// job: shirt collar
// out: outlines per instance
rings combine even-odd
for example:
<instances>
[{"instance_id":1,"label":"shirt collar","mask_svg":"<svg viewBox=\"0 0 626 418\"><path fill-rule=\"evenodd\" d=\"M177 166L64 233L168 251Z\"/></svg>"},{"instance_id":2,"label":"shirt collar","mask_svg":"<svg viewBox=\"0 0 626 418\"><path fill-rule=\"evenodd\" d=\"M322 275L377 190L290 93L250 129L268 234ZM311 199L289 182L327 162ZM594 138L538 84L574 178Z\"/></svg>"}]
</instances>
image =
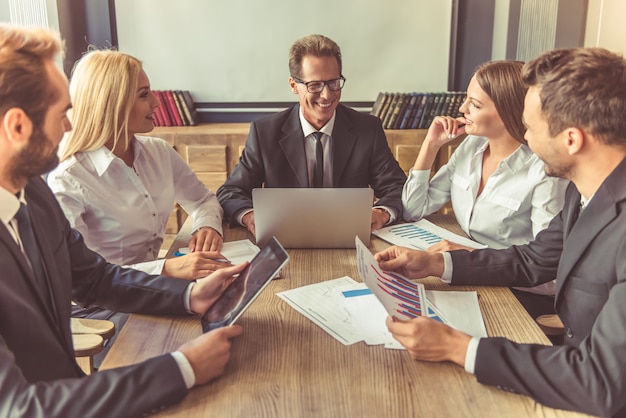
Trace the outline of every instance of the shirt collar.
<instances>
[{"instance_id":1,"label":"shirt collar","mask_svg":"<svg viewBox=\"0 0 626 418\"><path fill-rule=\"evenodd\" d=\"M595 195L590 196L587 200L581 193L581 200L580 204L581 206L581 210L585 209L586 208L593 197Z\"/></svg>"},{"instance_id":2,"label":"shirt collar","mask_svg":"<svg viewBox=\"0 0 626 418\"><path fill-rule=\"evenodd\" d=\"M24 192L23 188L19 193L19 197L5 189L0 186L0 219L4 224L8 224L15 216L19 209L21 203L25 203Z\"/></svg>"},{"instance_id":3,"label":"shirt collar","mask_svg":"<svg viewBox=\"0 0 626 418\"><path fill-rule=\"evenodd\" d=\"M98 175L101 176L103 175L114 161L119 159L112 151L105 146L103 146L95 150L88 151L84 151L84 155L91 161ZM133 144L134 148L134 156L136 160L141 151L140 141L135 140Z\"/></svg>"},{"instance_id":4,"label":"shirt collar","mask_svg":"<svg viewBox=\"0 0 626 418\"><path fill-rule=\"evenodd\" d=\"M330 137L332 136L336 115L336 109L331 118L322 128L318 130L313 127L305 118L302 111L302 107L300 105L299 111L299 115L300 121L305 138L310 135L314 132L321 132Z\"/></svg>"},{"instance_id":5,"label":"shirt collar","mask_svg":"<svg viewBox=\"0 0 626 418\"><path fill-rule=\"evenodd\" d=\"M520 143L520 146L516 150L503 160L501 164L502 164L508 167L510 171L515 172L523 168L527 164L529 159L534 155L528 146Z\"/></svg>"},{"instance_id":6,"label":"shirt collar","mask_svg":"<svg viewBox=\"0 0 626 418\"><path fill-rule=\"evenodd\" d=\"M527 163L528 159L534 155L528 146L520 143L520 146L502 161L500 165L507 167L510 171L515 172L523 168ZM489 145L489 141L483 137L474 137L473 140L482 141L484 142L479 146L474 154L474 157L481 157Z\"/></svg>"}]
</instances>

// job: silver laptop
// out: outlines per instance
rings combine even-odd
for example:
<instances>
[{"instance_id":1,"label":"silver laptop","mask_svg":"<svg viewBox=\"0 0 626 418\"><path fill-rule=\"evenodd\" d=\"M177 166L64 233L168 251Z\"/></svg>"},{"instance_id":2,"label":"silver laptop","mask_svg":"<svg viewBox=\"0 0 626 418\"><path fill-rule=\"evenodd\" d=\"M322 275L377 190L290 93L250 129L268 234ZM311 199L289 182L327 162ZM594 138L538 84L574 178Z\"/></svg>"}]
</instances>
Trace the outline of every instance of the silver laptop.
<instances>
[{"instance_id":1,"label":"silver laptop","mask_svg":"<svg viewBox=\"0 0 626 418\"><path fill-rule=\"evenodd\" d=\"M357 234L365 245L369 245L370 237L371 212L373 203L373 190L369 188L260 188L252 191L257 246L262 247L274 235L285 248L354 248Z\"/></svg>"}]
</instances>

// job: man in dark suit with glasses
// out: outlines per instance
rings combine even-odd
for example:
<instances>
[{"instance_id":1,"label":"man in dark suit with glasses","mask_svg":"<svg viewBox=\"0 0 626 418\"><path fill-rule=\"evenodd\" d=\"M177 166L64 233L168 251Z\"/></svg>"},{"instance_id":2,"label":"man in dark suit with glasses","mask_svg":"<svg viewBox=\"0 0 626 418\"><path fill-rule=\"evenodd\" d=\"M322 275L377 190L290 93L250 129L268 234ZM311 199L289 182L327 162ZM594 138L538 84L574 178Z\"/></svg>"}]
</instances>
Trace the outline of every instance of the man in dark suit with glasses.
<instances>
[{"instance_id":1,"label":"man in dark suit with glasses","mask_svg":"<svg viewBox=\"0 0 626 418\"><path fill-rule=\"evenodd\" d=\"M293 93L298 95L299 103L280 113L252 122L248 138L239 162L217 194L226 216L233 225L245 225L251 233L256 234L251 193L254 188L265 187L299 188L314 187L355 188L371 187L378 200L372 210L371 229L376 230L401 217L401 193L406 177L390 150L380 120L375 117L360 113L339 103L346 78L342 74L342 61L340 48L333 40L321 35L310 35L296 41L291 47L289 61L289 85Z\"/></svg>"}]
</instances>

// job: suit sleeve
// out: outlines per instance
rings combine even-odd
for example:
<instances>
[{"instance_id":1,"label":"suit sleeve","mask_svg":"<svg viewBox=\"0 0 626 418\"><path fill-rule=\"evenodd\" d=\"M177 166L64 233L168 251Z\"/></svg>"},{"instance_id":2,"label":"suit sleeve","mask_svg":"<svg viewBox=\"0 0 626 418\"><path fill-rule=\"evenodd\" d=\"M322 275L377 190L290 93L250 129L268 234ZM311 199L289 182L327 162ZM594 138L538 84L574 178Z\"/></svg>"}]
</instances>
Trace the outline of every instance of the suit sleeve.
<instances>
[{"instance_id":1,"label":"suit sleeve","mask_svg":"<svg viewBox=\"0 0 626 418\"><path fill-rule=\"evenodd\" d=\"M73 300L83 306L97 305L113 311L133 313L187 315L183 298L190 281L149 274L136 270L122 267L108 263L100 256L87 248L78 232L70 228L68 223L67 232L67 246L71 263L72 289Z\"/></svg>"},{"instance_id":2,"label":"suit sleeve","mask_svg":"<svg viewBox=\"0 0 626 418\"><path fill-rule=\"evenodd\" d=\"M374 136L374 145L370 163L370 185L374 191L375 196L379 199L375 205L388 207L394 209L398 219L402 218L402 190L406 180L406 176L400 167L397 161L392 154L380 121L378 121Z\"/></svg>"},{"instance_id":3,"label":"suit sleeve","mask_svg":"<svg viewBox=\"0 0 626 418\"><path fill-rule=\"evenodd\" d=\"M624 351L626 336L623 325L626 321L626 272L626 236L618 232L619 238L613 242L604 237L594 237L602 243L587 251L578 261L576 269L571 272L557 301L557 311L569 313L564 320L571 317L574 309L578 322L589 321L589 329L582 323L569 323L569 329L575 329L565 346L546 346L535 344L521 344L502 338L481 338L477 351L475 374L479 382L496 386L505 390L526 395L547 406L603 416L617 415L626 417L626 356ZM573 207L579 205L580 196L571 184L566 194L565 205L561 213L554 218L546 229L538 233L536 240L525 246L514 246L505 250L477 250L471 253L464 251L451 252L453 263L452 284L470 284L512 286L532 286L556 278L557 267L562 260L565 219L563 213L573 213ZM616 217L609 236L615 236L615 228L621 228L623 220ZM584 333L578 340L575 333ZM598 281L593 280L586 275L593 275Z\"/></svg>"},{"instance_id":4,"label":"suit sleeve","mask_svg":"<svg viewBox=\"0 0 626 418\"><path fill-rule=\"evenodd\" d=\"M626 412L626 356L624 349L626 345L626 333L622 325L626 322L626 261L622 259L618 264L618 283L611 288L608 299L595 320L591 332L578 346L564 345L551 347L542 345L520 344L501 338L493 338L481 339L478 348L475 371L478 381L485 384L494 385L506 390L527 395L541 403L554 408L569 409L600 416L624 416ZM619 254L625 254L626 246L623 238L620 244Z\"/></svg>"},{"instance_id":5,"label":"suit sleeve","mask_svg":"<svg viewBox=\"0 0 626 418\"><path fill-rule=\"evenodd\" d=\"M70 378L41 382L28 382L15 362L15 358L0 334L0 412L0 416L29 418L48 417L136 417L178 402L186 395L187 390L175 360L168 354L151 359L136 365L98 372L81 378Z\"/></svg>"},{"instance_id":6,"label":"suit sleeve","mask_svg":"<svg viewBox=\"0 0 626 418\"><path fill-rule=\"evenodd\" d=\"M453 265L453 271L451 285L478 285L516 287L533 287L552 280L556 277L558 264L561 256L563 245L563 223L562 212L552 220L547 229L540 231L535 240L528 244L520 246L512 246L503 250L485 249L477 250L470 252L462 250L450 252Z\"/></svg>"},{"instance_id":7,"label":"suit sleeve","mask_svg":"<svg viewBox=\"0 0 626 418\"><path fill-rule=\"evenodd\" d=\"M148 274L137 270L121 267L107 262L99 255L86 246L80 233L71 227L56 199L42 181L30 181L34 193L29 193L29 198L49 216L49 230L45 237L47 241L44 246L52 250L51 258L47 266L50 276L61 282L71 276L72 299L83 306L97 305L114 311L150 314L159 314L186 315L183 298L189 281Z\"/></svg>"},{"instance_id":8,"label":"suit sleeve","mask_svg":"<svg viewBox=\"0 0 626 418\"><path fill-rule=\"evenodd\" d=\"M241 210L253 208L252 201L252 189L262 187L265 180L265 170L263 163L262 149L259 142L259 135L256 122L252 122L249 134L243 151L239 161L223 185L218 189L217 194L218 199L224 210L224 215L230 222L231 226L238 226L238 221L235 217Z\"/></svg>"}]
</instances>

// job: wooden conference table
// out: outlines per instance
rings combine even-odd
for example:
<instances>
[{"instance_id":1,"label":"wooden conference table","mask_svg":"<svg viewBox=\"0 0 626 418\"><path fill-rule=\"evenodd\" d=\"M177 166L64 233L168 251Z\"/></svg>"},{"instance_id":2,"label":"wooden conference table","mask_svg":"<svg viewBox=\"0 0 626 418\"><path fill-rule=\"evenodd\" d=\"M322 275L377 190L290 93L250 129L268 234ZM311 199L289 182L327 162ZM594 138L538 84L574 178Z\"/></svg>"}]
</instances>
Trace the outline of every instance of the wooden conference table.
<instances>
[{"instance_id":1,"label":"wooden conference table","mask_svg":"<svg viewBox=\"0 0 626 418\"><path fill-rule=\"evenodd\" d=\"M231 359L222 377L212 383L192 389L182 402L160 412L157 416L198 417L478 417L572 417L585 415L547 408L527 397L513 394L479 383L461 367L451 364L412 361L405 351L385 349L381 346L369 346L362 342L344 346L279 298L275 293L305 285L346 276L361 282L355 263L355 250L335 250L289 250L290 260L277 279L270 284L237 322L244 327L244 333L233 341ZM199 317L158 317L132 314L102 365L102 369L129 365L176 349L183 343L202 333ZM503 336L519 342L551 344L507 288L473 287L450 287L435 277L424 280L428 289L477 290L488 336ZM187 245L191 224L189 219L179 233L169 253ZM460 230L452 218L442 215L432 215L430 220L459 234ZM225 228L225 241L250 238L244 228ZM374 253L390 244L373 237L370 248Z\"/></svg>"}]
</instances>

